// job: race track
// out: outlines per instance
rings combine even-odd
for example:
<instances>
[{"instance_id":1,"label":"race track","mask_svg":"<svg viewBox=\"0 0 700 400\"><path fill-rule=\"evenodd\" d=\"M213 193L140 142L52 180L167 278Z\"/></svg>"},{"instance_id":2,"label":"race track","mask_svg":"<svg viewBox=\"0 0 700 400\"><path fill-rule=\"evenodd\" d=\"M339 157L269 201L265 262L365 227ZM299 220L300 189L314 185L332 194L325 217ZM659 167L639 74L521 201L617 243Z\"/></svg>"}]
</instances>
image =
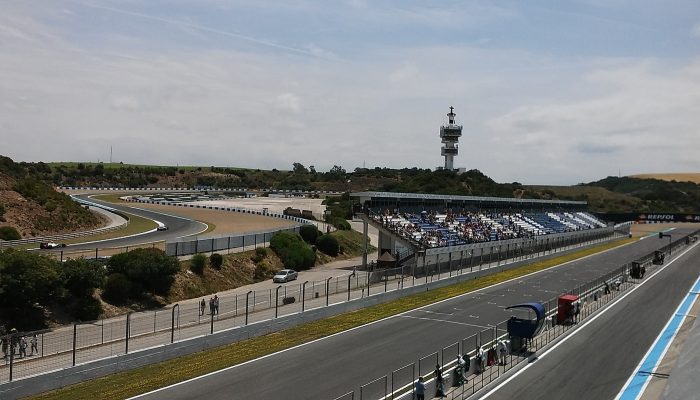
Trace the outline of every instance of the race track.
<instances>
[{"instance_id":1,"label":"race track","mask_svg":"<svg viewBox=\"0 0 700 400\"><path fill-rule=\"evenodd\" d=\"M202 232L207 229L207 225L200 222L177 216L129 206L107 202L92 198L87 194L74 196L81 199L109 207L145 218L160 222L168 226L168 231L154 231L129 237L116 238L89 243L69 245L63 250L68 252L72 251L91 250L97 248L124 247L175 239L180 237L194 235ZM51 250L56 252L61 250Z\"/></svg>"},{"instance_id":2,"label":"race track","mask_svg":"<svg viewBox=\"0 0 700 400\"><path fill-rule=\"evenodd\" d=\"M482 398L495 399L574 399L583 397L593 399L614 399L623 386L679 304L700 274L700 263L696 262L700 254L700 247L697 246L667 267L654 277L598 318L582 328L565 343L539 359L505 385Z\"/></svg>"},{"instance_id":3,"label":"race track","mask_svg":"<svg viewBox=\"0 0 700 400\"><path fill-rule=\"evenodd\" d=\"M137 397L141 399L206 399L210 400L238 398L283 399L333 399L383 375L503 321L512 315L502 307L526 301L545 301L569 289L596 278L669 243L650 236L644 240L600 254L425 307L243 364L180 384ZM691 232L691 229L678 229L671 232L674 240ZM424 374L433 369L435 363L425 362L420 372ZM378 398L379 392L366 393L367 398Z\"/></svg>"}]
</instances>

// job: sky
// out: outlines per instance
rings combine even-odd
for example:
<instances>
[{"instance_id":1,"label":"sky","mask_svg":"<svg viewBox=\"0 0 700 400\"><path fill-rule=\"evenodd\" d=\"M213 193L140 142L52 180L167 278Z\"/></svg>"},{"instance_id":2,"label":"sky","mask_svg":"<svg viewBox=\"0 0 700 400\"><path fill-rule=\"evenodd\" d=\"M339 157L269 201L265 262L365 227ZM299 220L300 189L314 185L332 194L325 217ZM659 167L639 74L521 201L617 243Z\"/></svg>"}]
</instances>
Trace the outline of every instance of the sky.
<instances>
[{"instance_id":1,"label":"sky","mask_svg":"<svg viewBox=\"0 0 700 400\"><path fill-rule=\"evenodd\" d=\"M480 170L497 181L531 184L576 184L612 176L651 172L700 172L700 4L697 0L659 1L637 0L517 1L397 1L103 0L3 0L0 16L0 153L17 161L110 161L125 163L291 169L294 161L324 171L337 164L352 172L356 167L433 168L441 165L439 129L452 105L464 130L454 166Z\"/></svg>"}]
</instances>

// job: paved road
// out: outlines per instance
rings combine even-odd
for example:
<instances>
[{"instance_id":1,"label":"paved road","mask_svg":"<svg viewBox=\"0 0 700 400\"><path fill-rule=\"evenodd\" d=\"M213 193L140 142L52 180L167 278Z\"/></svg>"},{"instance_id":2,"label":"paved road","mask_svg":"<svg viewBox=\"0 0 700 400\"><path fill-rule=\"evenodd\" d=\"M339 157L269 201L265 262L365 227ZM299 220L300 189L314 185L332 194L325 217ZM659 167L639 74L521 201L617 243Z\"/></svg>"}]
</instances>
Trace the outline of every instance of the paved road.
<instances>
[{"instance_id":1,"label":"paved road","mask_svg":"<svg viewBox=\"0 0 700 400\"><path fill-rule=\"evenodd\" d=\"M700 247L696 247L663 270L656 276L600 317L580 330L563 345L534 363L522 373L486 398L493 400L500 399L569 399L580 398L584 392L587 399L613 399L633 372L672 314L700 274L700 265L697 261L700 256Z\"/></svg>"},{"instance_id":2,"label":"paved road","mask_svg":"<svg viewBox=\"0 0 700 400\"><path fill-rule=\"evenodd\" d=\"M475 334L507 319L511 315L502 307L526 301L546 301L559 294L618 268L624 263L643 256L667 243L652 237L630 245L529 276L416 310L238 366L225 371L139 397L146 399L206 399L211 400L237 398L333 399L391 371ZM672 232L674 239L690 232L690 229L678 229ZM422 373L432 370L432 362L425 362Z\"/></svg>"},{"instance_id":3,"label":"paved road","mask_svg":"<svg viewBox=\"0 0 700 400\"><path fill-rule=\"evenodd\" d=\"M135 236L122 238L118 238L92 243L69 245L63 251L74 251L95 249L96 247L103 248L133 246L139 244L156 242L175 239L180 237L192 235L205 231L207 229L207 225L203 223L172 215L165 214L151 210L141 209L120 204L111 203L91 198L87 195L77 195L76 197L86 200L149 219L159 221L170 228L166 231L155 231ZM61 250L53 250L56 252Z\"/></svg>"}]
</instances>

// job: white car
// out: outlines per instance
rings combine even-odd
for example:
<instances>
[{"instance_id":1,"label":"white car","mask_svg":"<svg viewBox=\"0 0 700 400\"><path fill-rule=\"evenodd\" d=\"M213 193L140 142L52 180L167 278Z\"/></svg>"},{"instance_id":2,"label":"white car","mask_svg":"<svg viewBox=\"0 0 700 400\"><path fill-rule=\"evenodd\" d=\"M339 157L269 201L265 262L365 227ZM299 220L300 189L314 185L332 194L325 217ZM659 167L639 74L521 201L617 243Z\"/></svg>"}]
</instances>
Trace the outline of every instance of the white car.
<instances>
[{"instance_id":1,"label":"white car","mask_svg":"<svg viewBox=\"0 0 700 400\"><path fill-rule=\"evenodd\" d=\"M282 283L297 279L298 275L299 274L295 271L290 269L284 269L275 274L273 278L273 282L278 283Z\"/></svg>"},{"instance_id":2,"label":"white car","mask_svg":"<svg viewBox=\"0 0 700 400\"><path fill-rule=\"evenodd\" d=\"M39 247L41 248L39 249L53 249L66 247L66 244L61 244L53 242L47 242L43 243L40 243Z\"/></svg>"}]
</instances>

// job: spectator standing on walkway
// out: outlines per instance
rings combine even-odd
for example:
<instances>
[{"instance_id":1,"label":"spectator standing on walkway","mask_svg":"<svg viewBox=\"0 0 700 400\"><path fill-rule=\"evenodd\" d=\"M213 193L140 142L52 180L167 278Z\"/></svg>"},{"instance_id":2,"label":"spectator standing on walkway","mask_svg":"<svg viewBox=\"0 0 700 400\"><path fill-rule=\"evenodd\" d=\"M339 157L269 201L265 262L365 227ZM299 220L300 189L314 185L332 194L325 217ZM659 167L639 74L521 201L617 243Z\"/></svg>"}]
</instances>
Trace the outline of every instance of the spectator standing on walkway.
<instances>
[{"instance_id":1,"label":"spectator standing on walkway","mask_svg":"<svg viewBox=\"0 0 700 400\"><path fill-rule=\"evenodd\" d=\"M425 398L425 391L426 387L425 386L423 377L419 377L418 380L415 385L415 389L416 399L419 400L424 400Z\"/></svg>"},{"instance_id":2,"label":"spectator standing on walkway","mask_svg":"<svg viewBox=\"0 0 700 400\"><path fill-rule=\"evenodd\" d=\"M200 303L200 314L198 315L203 316L205 314L206 302L204 298L203 297Z\"/></svg>"},{"instance_id":3,"label":"spectator standing on walkway","mask_svg":"<svg viewBox=\"0 0 700 400\"><path fill-rule=\"evenodd\" d=\"M27 357L26 350L28 346L25 335L19 338L19 351L20 357Z\"/></svg>"},{"instance_id":4,"label":"spectator standing on walkway","mask_svg":"<svg viewBox=\"0 0 700 400\"><path fill-rule=\"evenodd\" d=\"M212 296L209 300L210 315L214 316L214 299Z\"/></svg>"},{"instance_id":5,"label":"spectator standing on walkway","mask_svg":"<svg viewBox=\"0 0 700 400\"><path fill-rule=\"evenodd\" d=\"M7 336L2 336L0 339L0 345L2 349L3 355L3 359L6 359L8 354L8 340L9 340Z\"/></svg>"},{"instance_id":6,"label":"spectator standing on walkway","mask_svg":"<svg viewBox=\"0 0 700 400\"><path fill-rule=\"evenodd\" d=\"M445 397L444 388L444 381L442 372L439 364L437 364L435 369L436 389L436 397L440 398Z\"/></svg>"},{"instance_id":7,"label":"spectator standing on walkway","mask_svg":"<svg viewBox=\"0 0 700 400\"><path fill-rule=\"evenodd\" d=\"M30 350L30 355L33 355L36 350L37 355L39 353L38 346L38 338L36 333L35 332L30 340L31 349Z\"/></svg>"},{"instance_id":8,"label":"spectator standing on walkway","mask_svg":"<svg viewBox=\"0 0 700 400\"><path fill-rule=\"evenodd\" d=\"M219 313L219 299L217 295L214 295L214 312L217 316Z\"/></svg>"}]
</instances>

